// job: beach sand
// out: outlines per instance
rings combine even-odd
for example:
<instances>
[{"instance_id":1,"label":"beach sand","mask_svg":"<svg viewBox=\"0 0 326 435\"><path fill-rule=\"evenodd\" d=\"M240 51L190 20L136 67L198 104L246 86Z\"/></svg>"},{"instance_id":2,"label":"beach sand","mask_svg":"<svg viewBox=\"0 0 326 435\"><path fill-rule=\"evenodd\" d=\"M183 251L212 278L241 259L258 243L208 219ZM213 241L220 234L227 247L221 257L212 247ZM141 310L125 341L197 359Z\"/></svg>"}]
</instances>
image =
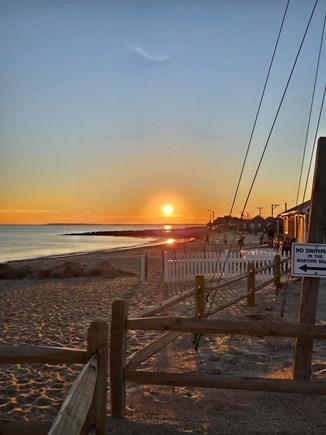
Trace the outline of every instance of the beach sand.
<instances>
[{"instance_id":1,"label":"beach sand","mask_svg":"<svg viewBox=\"0 0 326 435\"><path fill-rule=\"evenodd\" d=\"M9 263L15 266L29 265L33 269L49 269L65 261L74 261L92 267L107 259L114 267L131 273L112 279L106 276L93 276L59 279L42 279L0 280L0 320L1 334L0 343L12 345L25 343L86 348L87 329L93 320L99 319L110 322L112 301L123 298L129 302L129 316L134 316L143 309L193 287L194 283L163 284L162 250L173 250L177 252L203 251L206 231L199 240L173 246L160 246L121 251L99 252ZM182 387L149 386L127 383L127 412L125 420L113 419L110 414L110 398L108 402L108 433L135 434L173 434L182 433L207 434L326 434L326 398L322 396ZM292 379L294 339L277 338L204 335L201 339L198 351L194 351L191 334L185 334L141 365L148 370L210 373L230 375ZM58 366L36 364L19 366L9 365L0 366L0 419L53 420L78 373L82 369L80 365ZM300 282L291 278L285 280L279 294L272 285L256 294L256 307L247 307L245 300L216 314L214 318L287 322L296 320L299 297ZM315 341L311 379L326 381L326 342ZM136 333L132 331L128 337L128 355L157 335L154 333ZM317 323L326 325L326 282L321 279L317 319ZM170 309L163 315L193 316L193 300L191 299ZM245 282L227 290L219 290L215 301L227 300L245 288ZM148 276L143 283L140 278L140 258L143 253L148 254ZM223 235L213 235L204 249L217 250L222 244L215 244L215 238L223 239ZM246 235L245 247L257 245L258 237Z\"/></svg>"}]
</instances>

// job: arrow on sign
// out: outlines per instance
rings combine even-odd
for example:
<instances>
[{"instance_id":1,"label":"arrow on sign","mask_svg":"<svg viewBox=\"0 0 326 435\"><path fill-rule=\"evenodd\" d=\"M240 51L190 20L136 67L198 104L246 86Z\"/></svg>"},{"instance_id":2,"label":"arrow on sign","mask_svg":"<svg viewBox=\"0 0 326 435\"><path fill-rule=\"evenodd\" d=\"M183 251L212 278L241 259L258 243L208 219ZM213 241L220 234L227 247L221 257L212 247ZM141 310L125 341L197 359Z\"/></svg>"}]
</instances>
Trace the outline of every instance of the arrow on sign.
<instances>
[{"instance_id":1,"label":"arrow on sign","mask_svg":"<svg viewBox=\"0 0 326 435\"><path fill-rule=\"evenodd\" d=\"M309 270L322 271L326 271L326 268L320 267L322 268L318 267L310 267L306 265L304 265L298 268L302 270L305 272Z\"/></svg>"}]
</instances>

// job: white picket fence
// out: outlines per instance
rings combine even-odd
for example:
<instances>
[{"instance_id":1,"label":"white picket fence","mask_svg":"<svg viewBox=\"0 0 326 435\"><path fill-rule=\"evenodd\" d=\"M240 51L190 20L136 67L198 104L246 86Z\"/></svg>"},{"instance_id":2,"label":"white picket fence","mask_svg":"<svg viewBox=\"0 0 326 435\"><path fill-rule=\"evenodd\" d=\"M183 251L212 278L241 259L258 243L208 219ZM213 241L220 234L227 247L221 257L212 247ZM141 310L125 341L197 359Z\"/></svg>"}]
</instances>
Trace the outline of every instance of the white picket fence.
<instances>
[{"instance_id":1,"label":"white picket fence","mask_svg":"<svg viewBox=\"0 0 326 435\"><path fill-rule=\"evenodd\" d=\"M193 279L197 275L203 275L208 279L218 279L222 275L222 279L231 279L240 274L245 273L249 262L254 262L256 268L265 266L274 261L277 252L272 250L260 250L238 251L226 251L219 253L212 252L174 253L164 252L164 283L179 282L185 282ZM267 278L273 276L273 268L257 273L256 277ZM287 267L287 262L281 265L281 272L285 271ZM283 259L288 258L286 255L277 254Z\"/></svg>"}]
</instances>

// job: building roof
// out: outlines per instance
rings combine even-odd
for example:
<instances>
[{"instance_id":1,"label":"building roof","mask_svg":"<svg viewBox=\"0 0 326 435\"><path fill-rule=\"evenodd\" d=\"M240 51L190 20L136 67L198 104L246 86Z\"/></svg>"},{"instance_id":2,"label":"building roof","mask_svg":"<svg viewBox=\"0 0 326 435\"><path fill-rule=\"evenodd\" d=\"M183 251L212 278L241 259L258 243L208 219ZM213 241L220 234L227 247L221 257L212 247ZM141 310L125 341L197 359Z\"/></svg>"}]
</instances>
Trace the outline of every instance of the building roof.
<instances>
[{"instance_id":1,"label":"building roof","mask_svg":"<svg viewBox=\"0 0 326 435\"><path fill-rule=\"evenodd\" d=\"M261 215L256 215L256 216L249 221L249 222L256 223L266 223L265 219L260 216Z\"/></svg>"},{"instance_id":2,"label":"building roof","mask_svg":"<svg viewBox=\"0 0 326 435\"><path fill-rule=\"evenodd\" d=\"M288 210L287 210L280 214L280 216L285 216L289 214L304 213L309 213L311 204L311 200L308 200L303 203L296 206Z\"/></svg>"}]
</instances>

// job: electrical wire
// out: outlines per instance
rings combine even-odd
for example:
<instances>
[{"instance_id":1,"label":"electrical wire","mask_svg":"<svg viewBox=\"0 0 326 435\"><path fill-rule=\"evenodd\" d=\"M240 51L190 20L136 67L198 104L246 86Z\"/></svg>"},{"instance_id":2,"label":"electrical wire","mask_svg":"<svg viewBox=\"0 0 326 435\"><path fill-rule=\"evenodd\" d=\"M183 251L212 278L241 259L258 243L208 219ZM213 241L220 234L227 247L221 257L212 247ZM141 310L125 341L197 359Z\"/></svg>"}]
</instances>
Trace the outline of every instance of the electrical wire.
<instances>
[{"instance_id":1,"label":"electrical wire","mask_svg":"<svg viewBox=\"0 0 326 435\"><path fill-rule=\"evenodd\" d=\"M307 144L308 135L310 127L311 118L314 100L317 80L319 69L320 60L323 42L324 36L325 27L326 19L326 14L325 14L322 33L319 50L318 58L315 77L311 102L309 115L307 128L304 146L304 148L301 165L298 187L296 199L296 206L298 205L298 201L301 184L304 163Z\"/></svg>"},{"instance_id":2,"label":"electrical wire","mask_svg":"<svg viewBox=\"0 0 326 435\"><path fill-rule=\"evenodd\" d=\"M278 34L272 57L270 63L263 89L258 107L254 122L249 141L247 147L239 178L238 181L235 193L231 207L229 215L231 216L238 193L244 170L251 145L257 122L265 92L269 78L278 45L282 31L287 12L289 6L290 0L288 0L280 28Z\"/></svg>"},{"instance_id":3,"label":"electrical wire","mask_svg":"<svg viewBox=\"0 0 326 435\"><path fill-rule=\"evenodd\" d=\"M301 43L299 48L293 65L286 85L279 105L275 116L265 145L260 159L253 179L247 196L243 207L242 214L244 213L246 207L253 189L254 185L266 151L273 131L279 114L281 108L290 82L302 48L304 42L315 10L318 2L318 0L316 0L303 36Z\"/></svg>"}]
</instances>

